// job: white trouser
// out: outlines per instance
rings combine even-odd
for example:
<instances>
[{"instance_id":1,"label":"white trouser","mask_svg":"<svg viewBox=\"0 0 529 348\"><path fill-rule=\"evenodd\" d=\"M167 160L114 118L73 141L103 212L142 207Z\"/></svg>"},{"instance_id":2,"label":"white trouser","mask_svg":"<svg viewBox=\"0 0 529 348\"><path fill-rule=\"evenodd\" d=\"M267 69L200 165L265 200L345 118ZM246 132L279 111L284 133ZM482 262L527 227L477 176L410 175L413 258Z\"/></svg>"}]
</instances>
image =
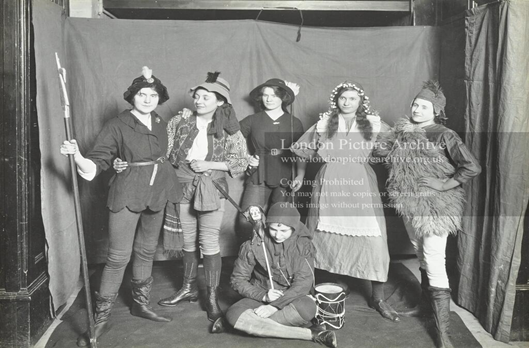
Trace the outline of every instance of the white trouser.
<instances>
[{"instance_id":1,"label":"white trouser","mask_svg":"<svg viewBox=\"0 0 529 348\"><path fill-rule=\"evenodd\" d=\"M431 235L420 237L416 237L415 230L407 218L403 218L404 224L411 242L414 248L422 269L426 270L430 285L431 286L441 288L449 288L448 277L446 271L446 253L447 235L442 237L435 235Z\"/></svg>"}]
</instances>

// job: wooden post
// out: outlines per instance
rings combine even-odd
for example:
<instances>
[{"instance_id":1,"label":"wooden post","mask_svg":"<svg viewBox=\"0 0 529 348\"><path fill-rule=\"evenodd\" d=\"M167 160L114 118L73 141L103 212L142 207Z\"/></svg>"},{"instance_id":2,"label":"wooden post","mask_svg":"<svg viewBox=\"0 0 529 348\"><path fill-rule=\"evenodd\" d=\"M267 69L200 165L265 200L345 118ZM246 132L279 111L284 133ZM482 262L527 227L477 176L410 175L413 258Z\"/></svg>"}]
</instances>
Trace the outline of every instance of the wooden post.
<instances>
[{"instance_id":1,"label":"wooden post","mask_svg":"<svg viewBox=\"0 0 529 348\"><path fill-rule=\"evenodd\" d=\"M0 333L0 347L30 347L42 334L51 322L47 269L45 257L45 239L40 206L40 157L36 110L36 86L34 57L31 41L31 0L0 0L0 31L2 35L0 42L0 65L4 68L0 83L0 190L2 194L0 200L0 227L2 235L0 239Z\"/></svg>"}]
</instances>

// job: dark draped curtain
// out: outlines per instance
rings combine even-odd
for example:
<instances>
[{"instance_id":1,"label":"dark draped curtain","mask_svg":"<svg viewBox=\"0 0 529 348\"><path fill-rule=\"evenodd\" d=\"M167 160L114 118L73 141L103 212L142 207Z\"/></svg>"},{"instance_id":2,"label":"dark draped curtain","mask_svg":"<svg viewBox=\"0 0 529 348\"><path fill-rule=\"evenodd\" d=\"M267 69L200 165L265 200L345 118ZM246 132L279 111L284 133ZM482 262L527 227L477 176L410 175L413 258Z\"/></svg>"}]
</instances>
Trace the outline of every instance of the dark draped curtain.
<instances>
[{"instance_id":1,"label":"dark draped curtain","mask_svg":"<svg viewBox=\"0 0 529 348\"><path fill-rule=\"evenodd\" d=\"M512 0L486 5L468 11L465 21L466 37L464 69L464 91L459 81L455 84L460 92L467 96L464 112L465 142L478 157L483 168L481 175L464 186L469 196L463 221L464 231L458 235L459 256L458 265L460 273L457 291L457 302L475 315L483 326L496 340L509 342L515 294L515 285L520 264L524 217L529 197L529 107L528 103L529 89L529 33L528 28L529 2L522 0Z\"/></svg>"}]
</instances>

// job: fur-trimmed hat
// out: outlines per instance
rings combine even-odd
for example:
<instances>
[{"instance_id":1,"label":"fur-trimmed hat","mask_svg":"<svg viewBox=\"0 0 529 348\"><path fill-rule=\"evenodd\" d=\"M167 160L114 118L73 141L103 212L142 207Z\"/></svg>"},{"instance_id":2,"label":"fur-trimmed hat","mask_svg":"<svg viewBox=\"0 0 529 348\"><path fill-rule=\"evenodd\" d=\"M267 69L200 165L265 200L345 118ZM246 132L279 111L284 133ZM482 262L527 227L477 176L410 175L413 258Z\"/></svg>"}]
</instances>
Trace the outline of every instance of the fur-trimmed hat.
<instances>
[{"instance_id":1,"label":"fur-trimmed hat","mask_svg":"<svg viewBox=\"0 0 529 348\"><path fill-rule=\"evenodd\" d=\"M169 99L167 88L163 85L161 81L152 74L152 70L145 66L142 69L142 75L134 79L132 83L124 93L124 99L131 104L133 104L133 100L135 95L143 88L152 88L157 91L159 96L159 100L158 104L160 105Z\"/></svg>"},{"instance_id":2,"label":"fur-trimmed hat","mask_svg":"<svg viewBox=\"0 0 529 348\"><path fill-rule=\"evenodd\" d=\"M295 93L290 87L288 87L285 81L277 78L273 78L268 80L264 83L256 87L250 92L250 96L252 99L256 99L263 87L278 87L285 90L289 97L289 100L284 104L288 105L292 104L294 102L296 94Z\"/></svg>"},{"instance_id":3,"label":"fur-trimmed hat","mask_svg":"<svg viewBox=\"0 0 529 348\"><path fill-rule=\"evenodd\" d=\"M189 94L193 97L195 92L197 88L202 88L210 92L216 92L223 96L229 104L232 104L230 97L230 84L224 79L219 76L220 72L216 72L214 73L208 72L206 81L203 83L193 87L189 90Z\"/></svg>"},{"instance_id":4,"label":"fur-trimmed hat","mask_svg":"<svg viewBox=\"0 0 529 348\"><path fill-rule=\"evenodd\" d=\"M433 104L434 110L436 114L444 113L444 111L446 104L446 98L438 81L431 80L424 82L422 90L415 96L414 100L418 98L429 101Z\"/></svg>"}]
</instances>

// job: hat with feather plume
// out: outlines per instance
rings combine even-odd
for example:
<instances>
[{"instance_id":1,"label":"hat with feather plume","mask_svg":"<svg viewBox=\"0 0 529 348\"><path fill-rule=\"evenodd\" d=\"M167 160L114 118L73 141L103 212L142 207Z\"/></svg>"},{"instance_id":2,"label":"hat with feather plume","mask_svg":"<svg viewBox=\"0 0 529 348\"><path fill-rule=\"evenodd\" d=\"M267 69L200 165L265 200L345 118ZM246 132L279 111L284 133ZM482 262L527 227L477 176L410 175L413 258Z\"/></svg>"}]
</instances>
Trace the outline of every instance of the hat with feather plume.
<instances>
[{"instance_id":1,"label":"hat with feather plume","mask_svg":"<svg viewBox=\"0 0 529 348\"><path fill-rule=\"evenodd\" d=\"M189 90L189 94L193 97L195 92L197 88L202 88L210 92L216 92L223 96L229 104L232 104L229 93L230 91L230 85L224 78L219 77L220 73L217 71L213 73L212 72L208 72L205 82L194 87Z\"/></svg>"},{"instance_id":2,"label":"hat with feather plume","mask_svg":"<svg viewBox=\"0 0 529 348\"><path fill-rule=\"evenodd\" d=\"M437 115L444 111L446 104L446 98L440 85L438 81L429 80L423 83L423 87L421 91L415 96L414 100L418 98L429 101L433 104L434 110Z\"/></svg>"},{"instance_id":3,"label":"hat with feather plume","mask_svg":"<svg viewBox=\"0 0 529 348\"><path fill-rule=\"evenodd\" d=\"M150 69L145 65L142 69L142 75L134 79L132 83L124 93L124 99L131 104L133 104L133 100L135 95L143 88L152 88L157 91L159 96L159 100L158 104L160 105L169 99L167 88L163 85L161 81L152 74L152 69Z\"/></svg>"}]
</instances>

